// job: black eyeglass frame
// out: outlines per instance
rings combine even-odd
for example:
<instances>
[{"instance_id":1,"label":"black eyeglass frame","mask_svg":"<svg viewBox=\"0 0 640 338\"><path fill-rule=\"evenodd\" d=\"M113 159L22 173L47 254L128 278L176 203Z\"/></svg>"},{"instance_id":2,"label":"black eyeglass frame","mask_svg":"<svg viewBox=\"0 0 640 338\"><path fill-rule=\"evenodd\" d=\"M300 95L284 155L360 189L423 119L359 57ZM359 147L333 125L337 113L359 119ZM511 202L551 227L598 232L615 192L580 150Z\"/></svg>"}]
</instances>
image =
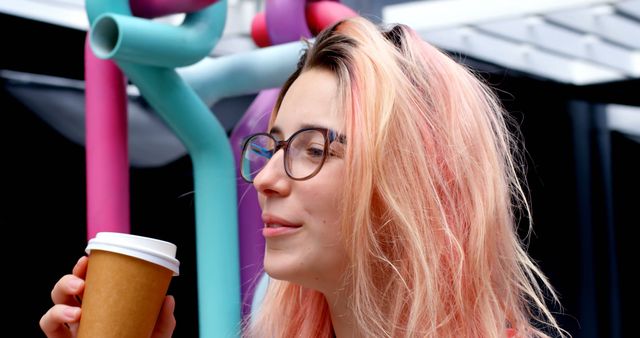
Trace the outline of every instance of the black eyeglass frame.
<instances>
[{"instance_id":1,"label":"black eyeglass frame","mask_svg":"<svg viewBox=\"0 0 640 338\"><path fill-rule=\"evenodd\" d=\"M244 167L245 155L249 144L252 139L258 136L266 136L270 138L274 141L275 146L267 160L267 162L281 149L285 150L283 158L285 171L288 177L294 180L299 181L307 180L315 176L322 168L330 152L329 150L331 143L337 140L339 143L346 144L345 137L330 129L319 127L309 127L307 128L303 128L295 132L286 140L279 140L269 133L258 133L250 135L246 138L242 145L241 160L240 168ZM301 178L294 177L290 172L288 161L289 152L288 150L292 140L294 140L296 136L304 132L312 130L320 131L324 137L323 157L317 168L310 174ZM240 170L243 181L249 183L253 183L253 180L246 178L242 170Z\"/></svg>"}]
</instances>

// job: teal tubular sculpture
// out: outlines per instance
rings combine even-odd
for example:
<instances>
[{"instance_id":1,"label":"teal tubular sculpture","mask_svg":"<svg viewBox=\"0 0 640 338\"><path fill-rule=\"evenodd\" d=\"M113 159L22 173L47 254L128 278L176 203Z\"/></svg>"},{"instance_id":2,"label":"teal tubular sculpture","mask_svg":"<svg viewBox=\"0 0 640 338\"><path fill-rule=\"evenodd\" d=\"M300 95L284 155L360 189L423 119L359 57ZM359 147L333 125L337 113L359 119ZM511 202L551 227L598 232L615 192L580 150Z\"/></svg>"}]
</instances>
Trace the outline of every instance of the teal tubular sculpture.
<instances>
[{"instance_id":1,"label":"teal tubular sculpture","mask_svg":"<svg viewBox=\"0 0 640 338\"><path fill-rule=\"evenodd\" d=\"M263 89L278 87L284 83L290 74L294 72L302 50L305 45L301 42L292 42L290 43L255 50L248 52L219 57L214 59L209 58L191 66L181 68L177 70L189 85L195 90L206 105L210 106L222 98L255 93Z\"/></svg>"},{"instance_id":2,"label":"teal tubular sculpture","mask_svg":"<svg viewBox=\"0 0 640 338\"><path fill-rule=\"evenodd\" d=\"M221 36L226 15L226 0L223 7L221 3L212 5L201 10L187 15L181 26L175 26L135 17L110 13L100 15L92 24L91 43L95 55L100 58L111 58L122 61L165 67L178 67L192 64L207 56L216 44ZM210 20L210 18L216 18L222 22ZM180 47L176 48L166 48L169 46Z\"/></svg>"},{"instance_id":3,"label":"teal tubular sculpture","mask_svg":"<svg viewBox=\"0 0 640 338\"><path fill-rule=\"evenodd\" d=\"M196 246L200 337L231 337L239 333L240 307L239 253L238 246L236 188L233 157L225 130L220 124L208 108L174 70L129 64L124 62L118 62L121 68L138 87L141 93L171 127L189 151L192 160L194 173L196 232Z\"/></svg>"},{"instance_id":4,"label":"teal tubular sculpture","mask_svg":"<svg viewBox=\"0 0 640 338\"><path fill-rule=\"evenodd\" d=\"M123 16L132 16L126 0L87 0L86 7L92 27L92 42L115 41L110 52L96 55L112 58L161 117L167 122L189 151L193 162L194 174L196 225L196 242L200 336L208 338L239 336L241 313L240 298L236 192L234 159L225 131L207 106L182 79L173 68L205 57L220 37L225 22L227 2L223 0L196 13L188 14L182 28L186 29L186 35L202 34L210 38L207 48L194 48L188 45L199 39L182 41L178 44L162 46L165 30L158 27L158 23L151 21L138 20L131 26L131 20L118 20ZM129 35L138 34L130 30L145 30L148 41L140 50L134 51L135 45L130 46L125 53L118 52ZM94 31L95 25L103 20L113 20L105 28L118 28ZM91 44L94 52L102 47ZM103 37L99 34L111 35ZM143 53L159 53L147 55Z\"/></svg>"}]
</instances>

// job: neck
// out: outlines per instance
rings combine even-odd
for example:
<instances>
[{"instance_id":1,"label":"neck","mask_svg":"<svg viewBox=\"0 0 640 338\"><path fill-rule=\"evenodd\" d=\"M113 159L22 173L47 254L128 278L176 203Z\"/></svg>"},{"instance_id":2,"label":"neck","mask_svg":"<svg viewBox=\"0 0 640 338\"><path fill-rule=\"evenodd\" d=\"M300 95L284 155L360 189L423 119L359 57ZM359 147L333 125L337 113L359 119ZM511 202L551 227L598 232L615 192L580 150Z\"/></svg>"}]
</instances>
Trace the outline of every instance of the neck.
<instances>
[{"instance_id":1,"label":"neck","mask_svg":"<svg viewBox=\"0 0 640 338\"><path fill-rule=\"evenodd\" d=\"M347 296L341 291L336 291L334 292L325 294L328 303L332 324L336 338L355 337L355 331L356 333L353 311L348 308L347 301Z\"/></svg>"}]
</instances>

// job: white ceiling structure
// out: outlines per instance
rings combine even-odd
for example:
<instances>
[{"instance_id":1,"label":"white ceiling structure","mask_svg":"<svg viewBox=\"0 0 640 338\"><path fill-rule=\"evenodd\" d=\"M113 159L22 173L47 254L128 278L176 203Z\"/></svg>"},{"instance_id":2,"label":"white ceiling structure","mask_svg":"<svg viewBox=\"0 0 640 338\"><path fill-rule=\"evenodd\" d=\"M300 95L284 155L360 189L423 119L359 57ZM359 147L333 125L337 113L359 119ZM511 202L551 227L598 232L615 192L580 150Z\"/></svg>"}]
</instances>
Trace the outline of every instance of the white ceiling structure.
<instances>
[{"instance_id":1,"label":"white ceiling structure","mask_svg":"<svg viewBox=\"0 0 640 338\"><path fill-rule=\"evenodd\" d=\"M381 13L382 22L403 23L412 27L427 41L442 49L503 67L557 82L580 86L640 78L640 0L431 0L427 1L371 0ZM83 0L0 0L0 12L78 30L87 30L89 26ZM250 36L251 21L257 12L263 10L265 0L228 0L228 17L223 36L212 52L212 57L257 49ZM640 137L640 108L608 105L610 129ZM173 24L180 24L184 14L155 19ZM0 72L2 78L8 72ZM351 0L342 0L346 4Z\"/></svg>"},{"instance_id":2,"label":"white ceiling structure","mask_svg":"<svg viewBox=\"0 0 640 338\"><path fill-rule=\"evenodd\" d=\"M443 49L462 54L507 68L521 71L568 84L585 85L636 78L640 78L640 0L432 0L402 2L382 7L382 21L403 23L415 28L424 39ZM82 30L88 30L88 23L84 9L84 0L0 0L0 12ZM223 38L212 52L212 56L228 54L256 48L250 37L251 20L263 5L263 0L229 0L228 19ZM182 16L177 15L158 19L180 23Z\"/></svg>"},{"instance_id":3,"label":"white ceiling structure","mask_svg":"<svg viewBox=\"0 0 640 338\"><path fill-rule=\"evenodd\" d=\"M443 49L463 54L509 68L526 72L565 83L582 85L614 81L640 77L640 0L434 0L409 2L387 6L383 9L383 21L388 22L398 22L406 24L417 30L424 39Z\"/></svg>"}]
</instances>

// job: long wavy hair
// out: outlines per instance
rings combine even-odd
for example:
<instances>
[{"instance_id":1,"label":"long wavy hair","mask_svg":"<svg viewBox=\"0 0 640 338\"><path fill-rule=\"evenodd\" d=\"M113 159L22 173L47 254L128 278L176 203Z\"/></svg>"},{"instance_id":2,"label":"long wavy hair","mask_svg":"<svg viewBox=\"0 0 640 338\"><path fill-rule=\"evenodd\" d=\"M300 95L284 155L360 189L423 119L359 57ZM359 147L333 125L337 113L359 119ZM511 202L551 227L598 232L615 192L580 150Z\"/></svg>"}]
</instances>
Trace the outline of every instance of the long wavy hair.
<instances>
[{"instance_id":1,"label":"long wavy hair","mask_svg":"<svg viewBox=\"0 0 640 338\"><path fill-rule=\"evenodd\" d=\"M363 337L531 337L565 336L546 303L560 304L549 282L527 253L516 228L520 218L531 219L524 186L519 179L523 173L518 144L507 114L492 90L474 73L420 38L414 31L403 25L377 26L363 18L352 18L340 22L324 30L302 56L297 70L285 84L272 115L272 124L286 91L302 72L315 68L329 69L337 78L340 109L344 113L346 140L345 168L350 187L344 191L341 229L350 264L344 278L358 334ZM333 333L327 301L320 292L285 281L272 280L257 315L251 319L246 335L252 337L332 337Z\"/></svg>"}]
</instances>

